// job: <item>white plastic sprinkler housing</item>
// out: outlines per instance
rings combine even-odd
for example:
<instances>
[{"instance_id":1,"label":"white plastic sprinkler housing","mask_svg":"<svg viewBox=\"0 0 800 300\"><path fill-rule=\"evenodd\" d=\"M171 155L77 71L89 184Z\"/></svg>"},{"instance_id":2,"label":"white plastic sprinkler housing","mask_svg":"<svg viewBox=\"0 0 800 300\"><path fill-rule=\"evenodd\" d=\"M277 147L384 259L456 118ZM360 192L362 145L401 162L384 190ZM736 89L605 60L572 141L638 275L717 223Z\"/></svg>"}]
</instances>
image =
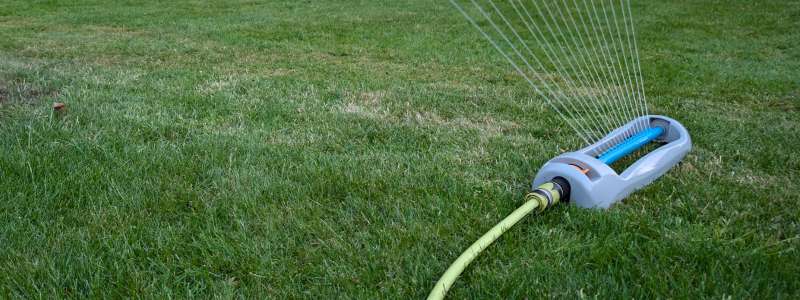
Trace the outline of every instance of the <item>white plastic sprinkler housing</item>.
<instances>
[{"instance_id":1,"label":"white plastic sprinkler housing","mask_svg":"<svg viewBox=\"0 0 800 300\"><path fill-rule=\"evenodd\" d=\"M596 143L574 152L565 153L550 160L541 168L533 181L534 188L559 176L568 181L571 187L570 202L580 207L589 208L607 208L661 176L678 163L691 150L691 139L685 127L675 120L664 116L656 115L649 115L638 118L615 130ZM639 159L620 174L610 167L608 159L597 159L620 144L629 143L622 137L630 136L637 128L641 129L642 123L660 134L652 141L666 143ZM637 148L628 147L630 152Z\"/></svg>"}]
</instances>

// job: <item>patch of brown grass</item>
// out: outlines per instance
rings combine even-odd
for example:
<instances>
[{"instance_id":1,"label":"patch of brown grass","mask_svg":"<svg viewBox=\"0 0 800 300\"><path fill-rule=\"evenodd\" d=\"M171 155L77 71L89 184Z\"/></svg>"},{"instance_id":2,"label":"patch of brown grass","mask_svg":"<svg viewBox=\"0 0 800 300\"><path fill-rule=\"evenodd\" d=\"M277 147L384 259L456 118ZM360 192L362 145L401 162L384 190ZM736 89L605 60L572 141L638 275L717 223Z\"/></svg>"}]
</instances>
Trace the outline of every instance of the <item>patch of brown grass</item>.
<instances>
[{"instance_id":1,"label":"patch of brown grass","mask_svg":"<svg viewBox=\"0 0 800 300\"><path fill-rule=\"evenodd\" d=\"M10 84L0 81L0 104L10 103L15 100L19 103L34 103L48 97L55 98L59 95L57 91L52 91L35 87L29 84L23 83Z\"/></svg>"},{"instance_id":2,"label":"patch of brown grass","mask_svg":"<svg viewBox=\"0 0 800 300\"><path fill-rule=\"evenodd\" d=\"M496 119L489 116L485 116L481 118L467 118L463 117L449 118L444 118L433 112L410 112L406 114L405 119L408 122L416 123L423 126L434 126L456 130L474 130L478 132L483 136L493 136L498 135L505 131L518 127L519 125L511 121Z\"/></svg>"},{"instance_id":3,"label":"patch of brown grass","mask_svg":"<svg viewBox=\"0 0 800 300\"><path fill-rule=\"evenodd\" d=\"M0 103L2 103L6 102L9 97L9 94L5 86L4 85L0 85Z\"/></svg>"}]
</instances>

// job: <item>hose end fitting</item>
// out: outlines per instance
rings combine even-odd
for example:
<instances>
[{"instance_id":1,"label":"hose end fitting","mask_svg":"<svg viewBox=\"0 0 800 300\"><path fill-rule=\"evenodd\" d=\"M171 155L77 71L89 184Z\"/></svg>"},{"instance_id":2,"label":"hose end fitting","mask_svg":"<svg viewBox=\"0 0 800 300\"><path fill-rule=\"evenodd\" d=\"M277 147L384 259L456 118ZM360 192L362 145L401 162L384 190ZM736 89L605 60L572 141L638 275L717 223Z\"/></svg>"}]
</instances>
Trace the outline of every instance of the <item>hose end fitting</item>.
<instances>
[{"instance_id":1,"label":"hose end fitting","mask_svg":"<svg viewBox=\"0 0 800 300\"><path fill-rule=\"evenodd\" d=\"M537 201L541 212L548 208L560 202L563 198L565 203L569 200L570 188L568 181L561 177L557 177L539 186L534 190L526 195L525 200L528 201Z\"/></svg>"}]
</instances>

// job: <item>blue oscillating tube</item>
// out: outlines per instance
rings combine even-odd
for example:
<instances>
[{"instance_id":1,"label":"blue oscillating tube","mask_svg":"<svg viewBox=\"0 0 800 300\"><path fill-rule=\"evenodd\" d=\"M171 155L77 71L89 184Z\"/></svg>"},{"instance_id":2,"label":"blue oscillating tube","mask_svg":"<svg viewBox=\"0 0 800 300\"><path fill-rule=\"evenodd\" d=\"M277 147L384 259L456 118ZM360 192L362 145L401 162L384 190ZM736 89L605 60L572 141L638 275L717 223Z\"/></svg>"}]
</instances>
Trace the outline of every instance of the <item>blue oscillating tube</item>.
<instances>
[{"instance_id":1,"label":"blue oscillating tube","mask_svg":"<svg viewBox=\"0 0 800 300\"><path fill-rule=\"evenodd\" d=\"M610 149L598 157L599 160L608 165L609 165L638 149L659 137L664 131L664 129L660 127L652 127L637 134L629 138L618 145Z\"/></svg>"}]
</instances>

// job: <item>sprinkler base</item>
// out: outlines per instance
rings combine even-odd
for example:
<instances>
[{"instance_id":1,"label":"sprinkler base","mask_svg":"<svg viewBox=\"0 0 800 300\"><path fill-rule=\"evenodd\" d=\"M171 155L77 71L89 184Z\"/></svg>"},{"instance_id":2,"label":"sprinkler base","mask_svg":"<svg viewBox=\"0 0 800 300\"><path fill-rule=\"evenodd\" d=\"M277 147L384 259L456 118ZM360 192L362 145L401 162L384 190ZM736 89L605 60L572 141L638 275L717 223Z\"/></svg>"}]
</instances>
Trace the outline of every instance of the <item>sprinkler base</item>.
<instances>
[{"instance_id":1,"label":"sprinkler base","mask_svg":"<svg viewBox=\"0 0 800 300\"><path fill-rule=\"evenodd\" d=\"M554 158L547 162L540 170L533 181L533 187L560 177L568 181L571 188L571 195L568 201L580 207L591 208L607 208L626 197L633 192L645 186L661 176L683 159L691 148L691 139L685 127L675 120L664 116L650 115L638 118L615 130L596 143L578 151L565 153ZM598 158L616 146L626 143L633 133L641 131L644 125L650 128L659 127L664 131L653 141L664 144L641 158L619 174L603 161Z\"/></svg>"}]
</instances>

